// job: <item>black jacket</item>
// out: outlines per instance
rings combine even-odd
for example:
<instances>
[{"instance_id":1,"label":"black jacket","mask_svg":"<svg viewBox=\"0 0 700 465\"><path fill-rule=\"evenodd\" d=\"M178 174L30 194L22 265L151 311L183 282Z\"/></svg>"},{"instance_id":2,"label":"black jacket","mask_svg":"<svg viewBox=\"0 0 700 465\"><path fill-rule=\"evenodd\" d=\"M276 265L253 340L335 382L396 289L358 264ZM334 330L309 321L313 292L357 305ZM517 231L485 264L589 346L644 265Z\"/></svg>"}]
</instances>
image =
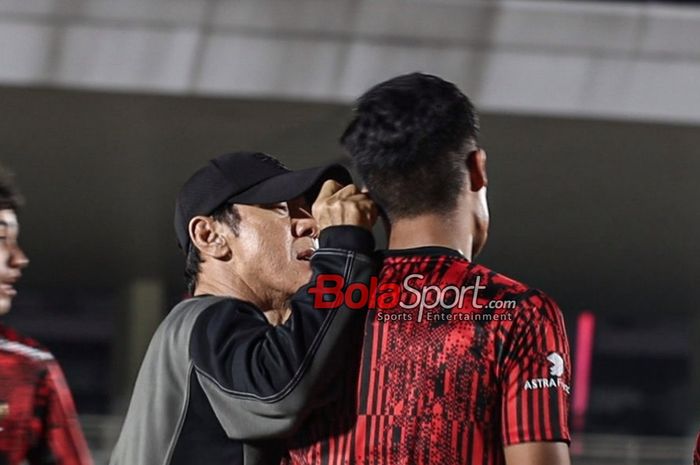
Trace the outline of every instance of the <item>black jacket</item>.
<instances>
[{"instance_id":1,"label":"black jacket","mask_svg":"<svg viewBox=\"0 0 700 465\"><path fill-rule=\"evenodd\" d=\"M312 280L291 298L291 317L282 326L271 326L260 309L250 303L228 297L212 296L196 297L179 303L164 320L154 335L141 367L120 437L111 458L110 465L176 465L189 464L225 465L275 463L279 456L267 440L291 434L310 410L324 402L329 386L343 368L353 336L362 331L365 312L347 308L344 304L333 310L315 310L309 288L319 274L342 274L346 286L352 283L368 283L378 269L371 255L375 242L368 231L353 226L337 226L323 230L319 239L320 247L311 258Z\"/></svg>"}]
</instances>

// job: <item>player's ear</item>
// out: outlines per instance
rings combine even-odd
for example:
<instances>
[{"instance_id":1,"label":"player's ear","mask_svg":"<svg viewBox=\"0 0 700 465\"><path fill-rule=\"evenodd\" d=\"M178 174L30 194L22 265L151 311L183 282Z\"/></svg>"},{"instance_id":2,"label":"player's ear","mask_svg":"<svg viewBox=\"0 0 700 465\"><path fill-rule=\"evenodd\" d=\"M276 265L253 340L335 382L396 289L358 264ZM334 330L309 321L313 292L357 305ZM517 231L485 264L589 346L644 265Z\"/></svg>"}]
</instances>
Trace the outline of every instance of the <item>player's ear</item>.
<instances>
[{"instance_id":1,"label":"player's ear","mask_svg":"<svg viewBox=\"0 0 700 465\"><path fill-rule=\"evenodd\" d=\"M476 192L487 186L488 182L486 168L486 153L482 148L478 148L467 155L467 168L469 173L470 183L470 190Z\"/></svg>"},{"instance_id":2,"label":"player's ear","mask_svg":"<svg viewBox=\"0 0 700 465\"><path fill-rule=\"evenodd\" d=\"M223 258L229 255L231 251L223 235L219 224L213 218L205 216L196 216L191 219L188 226L189 235L193 246L197 248L202 254L210 256L214 258Z\"/></svg>"}]
</instances>

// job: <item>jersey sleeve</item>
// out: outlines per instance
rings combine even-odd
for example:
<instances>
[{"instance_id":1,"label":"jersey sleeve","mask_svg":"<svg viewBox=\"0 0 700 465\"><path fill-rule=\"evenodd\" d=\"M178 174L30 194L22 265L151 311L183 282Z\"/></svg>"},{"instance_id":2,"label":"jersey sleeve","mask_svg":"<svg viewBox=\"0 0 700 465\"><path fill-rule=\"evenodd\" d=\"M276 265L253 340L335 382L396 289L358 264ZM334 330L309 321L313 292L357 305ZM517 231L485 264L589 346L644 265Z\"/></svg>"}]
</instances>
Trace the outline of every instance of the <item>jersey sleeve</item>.
<instances>
[{"instance_id":1,"label":"jersey sleeve","mask_svg":"<svg viewBox=\"0 0 700 465\"><path fill-rule=\"evenodd\" d=\"M92 465L92 459L80 426L72 397L60 367L55 360L49 360L37 387L34 412L36 425L40 425L38 439L28 453L27 458L30 465Z\"/></svg>"},{"instance_id":2,"label":"jersey sleeve","mask_svg":"<svg viewBox=\"0 0 700 465\"><path fill-rule=\"evenodd\" d=\"M501 364L500 380L502 384L501 417L503 443L507 446L526 442L553 441L570 442L568 419L571 370L569 346L562 314L555 302L543 293L536 291L523 301L504 343Z\"/></svg>"},{"instance_id":3,"label":"jersey sleeve","mask_svg":"<svg viewBox=\"0 0 700 465\"><path fill-rule=\"evenodd\" d=\"M242 440L261 440L292 433L309 410L331 399L326 396L329 383L335 380L348 356L353 336L361 332L366 312L348 307L343 303L332 309L316 309L314 293L309 291L320 275L342 276L345 288L352 284L369 285L371 277L376 275L376 261L371 255L375 243L371 233L358 227L336 226L323 231L320 238L320 247L311 258L312 280L291 298L291 316L283 325L271 326L257 307L230 299L222 300L204 311L193 328L190 346L197 379L222 427L230 438Z\"/></svg>"}]
</instances>

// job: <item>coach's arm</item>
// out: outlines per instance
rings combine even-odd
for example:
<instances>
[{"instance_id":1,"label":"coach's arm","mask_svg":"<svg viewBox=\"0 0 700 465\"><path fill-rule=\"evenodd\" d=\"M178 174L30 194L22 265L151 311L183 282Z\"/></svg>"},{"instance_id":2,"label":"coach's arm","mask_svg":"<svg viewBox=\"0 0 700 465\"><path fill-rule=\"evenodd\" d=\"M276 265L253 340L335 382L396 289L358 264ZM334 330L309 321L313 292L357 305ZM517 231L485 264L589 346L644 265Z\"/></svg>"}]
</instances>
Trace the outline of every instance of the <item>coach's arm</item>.
<instances>
[{"instance_id":1,"label":"coach's arm","mask_svg":"<svg viewBox=\"0 0 700 465\"><path fill-rule=\"evenodd\" d=\"M317 406L329 389L325 389L350 358L348 345L362 330L366 311L348 308L344 302L334 309L318 309L314 307L314 295L308 291L322 273L341 276L345 284L343 291L350 284L357 283L369 286L371 277L376 275L377 267L372 255L374 240L370 231L356 226L333 226L322 230L319 240L320 247L311 258L312 278L310 283L300 289L291 299L291 316L284 324L276 327L269 325L261 311L252 305L232 299L225 299L204 311L196 323L189 346L197 379L226 434L232 439L249 440L267 439L292 433L311 408Z\"/></svg>"}]
</instances>

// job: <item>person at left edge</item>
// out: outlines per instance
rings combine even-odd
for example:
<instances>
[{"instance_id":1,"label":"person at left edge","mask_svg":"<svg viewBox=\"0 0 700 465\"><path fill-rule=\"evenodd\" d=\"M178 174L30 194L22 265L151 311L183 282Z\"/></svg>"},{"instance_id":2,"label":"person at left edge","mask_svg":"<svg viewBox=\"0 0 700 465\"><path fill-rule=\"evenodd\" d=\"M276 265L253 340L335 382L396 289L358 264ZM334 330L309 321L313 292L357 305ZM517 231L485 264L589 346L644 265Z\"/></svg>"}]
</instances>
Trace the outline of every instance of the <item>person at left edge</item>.
<instances>
[{"instance_id":1,"label":"person at left edge","mask_svg":"<svg viewBox=\"0 0 700 465\"><path fill-rule=\"evenodd\" d=\"M21 335L0 323L0 465L17 465L27 463L31 465L92 465L92 460L78 421L71 395L59 365L50 352L35 341ZM16 291L15 286L29 262L18 242L19 228L17 213L21 203L20 197L9 176L0 167L0 316L10 311Z\"/></svg>"},{"instance_id":2,"label":"person at left edge","mask_svg":"<svg viewBox=\"0 0 700 465\"><path fill-rule=\"evenodd\" d=\"M331 400L335 386L329 384L346 364L353 336L360 336L365 313L344 305L328 310L315 309L309 289L320 274L342 275L346 284L368 284L378 269L370 256L375 245L371 230L377 213L370 199L353 185L340 186L352 182L349 174L340 164L292 172L267 154L243 152L219 156L195 173L182 187L176 203L175 227L180 247L188 254L186 272L193 297L180 303L168 315L154 335L139 372L122 432L112 455L110 465L258 464L279 463L281 457L269 440L293 433L309 410ZM196 252L200 267L190 266ZM314 252L314 239L318 236L319 248ZM312 207L307 201L319 194Z\"/></svg>"}]
</instances>

